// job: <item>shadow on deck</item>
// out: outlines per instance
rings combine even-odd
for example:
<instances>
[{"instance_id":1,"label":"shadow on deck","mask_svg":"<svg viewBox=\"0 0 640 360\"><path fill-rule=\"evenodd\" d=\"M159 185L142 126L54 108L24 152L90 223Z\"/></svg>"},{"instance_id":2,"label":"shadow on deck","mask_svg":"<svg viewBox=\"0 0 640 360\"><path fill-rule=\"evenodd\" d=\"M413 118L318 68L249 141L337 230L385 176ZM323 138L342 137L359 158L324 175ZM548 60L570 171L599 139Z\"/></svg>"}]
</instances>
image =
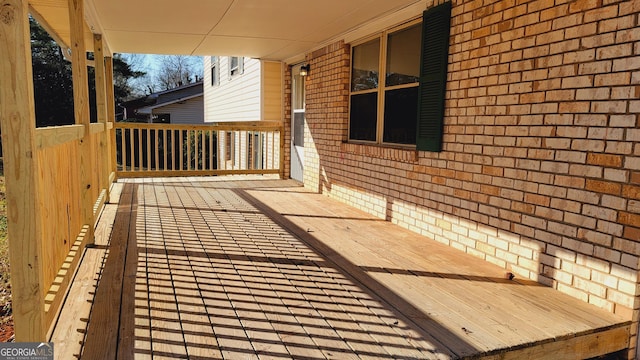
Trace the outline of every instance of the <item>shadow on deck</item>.
<instances>
[{"instance_id":1,"label":"shadow on deck","mask_svg":"<svg viewBox=\"0 0 640 360\"><path fill-rule=\"evenodd\" d=\"M588 358L621 350L628 345L629 324L608 313L533 282L506 279L502 269L311 192L289 181L204 178L185 180L139 180L116 185L123 188L118 205L107 205L97 229L97 247L87 249L53 336L58 359L82 355L83 359L183 358L198 359L292 358L296 359L355 358L393 359L448 358Z\"/></svg>"}]
</instances>

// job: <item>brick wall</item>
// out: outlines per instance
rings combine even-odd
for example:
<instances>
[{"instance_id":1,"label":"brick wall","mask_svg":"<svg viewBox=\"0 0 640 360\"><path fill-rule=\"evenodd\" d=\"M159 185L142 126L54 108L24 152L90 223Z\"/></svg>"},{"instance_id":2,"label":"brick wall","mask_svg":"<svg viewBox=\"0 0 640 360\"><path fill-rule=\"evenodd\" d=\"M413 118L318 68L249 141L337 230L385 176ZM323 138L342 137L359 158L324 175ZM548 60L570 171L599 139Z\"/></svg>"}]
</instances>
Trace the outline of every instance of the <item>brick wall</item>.
<instances>
[{"instance_id":1,"label":"brick wall","mask_svg":"<svg viewBox=\"0 0 640 360\"><path fill-rule=\"evenodd\" d=\"M332 180L325 171L327 165L341 162L341 154L336 152L347 138L350 59L350 47L341 41L307 55L307 60L310 65L310 74L306 77L305 90L306 101L305 154L304 183L315 190L330 189ZM321 160L328 163L320 165Z\"/></svg>"},{"instance_id":2,"label":"brick wall","mask_svg":"<svg viewBox=\"0 0 640 360\"><path fill-rule=\"evenodd\" d=\"M443 153L430 153L345 143L348 125L349 46L340 42L306 56L312 67L307 85L307 120L305 185L417 232L508 269L521 277L532 279L637 322L640 301L637 290L640 249L640 1L577 0L501 1L457 1L454 0ZM631 357L635 354L637 323L633 324Z\"/></svg>"}]
</instances>

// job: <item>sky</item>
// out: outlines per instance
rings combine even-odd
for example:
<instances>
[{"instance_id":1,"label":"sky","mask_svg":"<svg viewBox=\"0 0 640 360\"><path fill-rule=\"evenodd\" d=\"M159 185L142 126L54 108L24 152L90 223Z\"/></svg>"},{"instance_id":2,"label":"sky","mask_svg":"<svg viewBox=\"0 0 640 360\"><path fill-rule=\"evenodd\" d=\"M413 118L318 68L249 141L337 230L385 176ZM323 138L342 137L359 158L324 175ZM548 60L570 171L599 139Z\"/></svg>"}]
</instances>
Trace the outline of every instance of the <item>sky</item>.
<instances>
[{"instance_id":1,"label":"sky","mask_svg":"<svg viewBox=\"0 0 640 360\"><path fill-rule=\"evenodd\" d=\"M147 74L144 78L136 80L134 86L142 89L146 89L148 84L153 84L161 65L162 59L167 55L141 54L121 54L127 59L128 63L132 66L133 70L146 72ZM190 59L193 66L194 73L199 76L203 76L203 61L201 56L191 56Z\"/></svg>"}]
</instances>

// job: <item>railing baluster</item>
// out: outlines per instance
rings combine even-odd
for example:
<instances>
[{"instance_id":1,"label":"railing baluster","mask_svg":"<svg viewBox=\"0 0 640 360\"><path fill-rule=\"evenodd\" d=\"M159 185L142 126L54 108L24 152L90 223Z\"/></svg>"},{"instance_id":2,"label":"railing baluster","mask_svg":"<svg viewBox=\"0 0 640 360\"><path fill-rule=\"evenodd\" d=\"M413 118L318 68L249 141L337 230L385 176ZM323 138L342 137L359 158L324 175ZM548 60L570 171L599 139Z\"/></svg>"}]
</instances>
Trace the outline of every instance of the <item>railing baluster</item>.
<instances>
[{"instance_id":1,"label":"railing baluster","mask_svg":"<svg viewBox=\"0 0 640 360\"><path fill-rule=\"evenodd\" d=\"M120 161L122 169L122 171L126 171L125 162L126 157L125 146L125 129L120 129Z\"/></svg>"},{"instance_id":2,"label":"railing baluster","mask_svg":"<svg viewBox=\"0 0 640 360\"><path fill-rule=\"evenodd\" d=\"M184 170L184 153L183 148L184 144L183 140L184 138L183 129L179 129L179 157L180 169L181 171Z\"/></svg>"},{"instance_id":3,"label":"railing baluster","mask_svg":"<svg viewBox=\"0 0 640 360\"><path fill-rule=\"evenodd\" d=\"M147 135L147 170L151 170L151 129L147 129L146 133ZM141 150L142 148L142 143L140 146Z\"/></svg>"},{"instance_id":4,"label":"railing baluster","mask_svg":"<svg viewBox=\"0 0 640 360\"><path fill-rule=\"evenodd\" d=\"M131 129L130 132L129 141L130 139L130 163L131 161L130 167L131 171L135 171L135 166L134 168L135 161L134 163L135 155L134 136L134 129Z\"/></svg>"},{"instance_id":5,"label":"railing baluster","mask_svg":"<svg viewBox=\"0 0 640 360\"><path fill-rule=\"evenodd\" d=\"M271 132L271 136L272 140L271 145L271 163L270 168L274 168L275 166L275 132Z\"/></svg>"},{"instance_id":6,"label":"railing baluster","mask_svg":"<svg viewBox=\"0 0 640 360\"><path fill-rule=\"evenodd\" d=\"M174 141L175 135L174 130L170 130L169 134L170 142L170 150L171 158L170 156L171 166L171 170L175 170L175 145Z\"/></svg>"},{"instance_id":7,"label":"railing baluster","mask_svg":"<svg viewBox=\"0 0 640 360\"><path fill-rule=\"evenodd\" d=\"M161 170L160 169L159 164L160 160L159 151L159 140L160 138L159 129L157 129L153 131L154 145L154 149L155 157L154 161L155 165L154 169L157 171Z\"/></svg>"},{"instance_id":8,"label":"railing baluster","mask_svg":"<svg viewBox=\"0 0 640 360\"><path fill-rule=\"evenodd\" d=\"M167 161L167 151L168 153L167 144L167 129L163 129L162 131L163 135L163 144L162 142L163 148L163 166L162 170L168 170Z\"/></svg>"},{"instance_id":9,"label":"railing baluster","mask_svg":"<svg viewBox=\"0 0 640 360\"><path fill-rule=\"evenodd\" d=\"M141 123L116 123L114 127L120 143L116 146L120 153L118 159L118 175L123 177L154 176L154 174L165 176L175 172L180 176L216 174L276 174L282 161L278 156L282 151L282 128L277 124L267 122L263 126L260 122L242 123L235 122L208 126L188 125L168 125Z\"/></svg>"},{"instance_id":10,"label":"railing baluster","mask_svg":"<svg viewBox=\"0 0 640 360\"><path fill-rule=\"evenodd\" d=\"M143 143L142 139L143 139L142 133L143 135L143 131L142 129L138 129L137 131L138 135L138 146L136 147L136 151L138 154L138 167L140 170L144 170L143 163Z\"/></svg>"},{"instance_id":11,"label":"railing baluster","mask_svg":"<svg viewBox=\"0 0 640 360\"><path fill-rule=\"evenodd\" d=\"M205 131L201 131L201 170L206 170L206 148Z\"/></svg>"},{"instance_id":12,"label":"railing baluster","mask_svg":"<svg viewBox=\"0 0 640 360\"><path fill-rule=\"evenodd\" d=\"M193 155L194 163L194 169L197 170L199 169L198 162L198 147L199 142L198 135L197 131L194 130L193 132L194 144L194 151Z\"/></svg>"}]
</instances>

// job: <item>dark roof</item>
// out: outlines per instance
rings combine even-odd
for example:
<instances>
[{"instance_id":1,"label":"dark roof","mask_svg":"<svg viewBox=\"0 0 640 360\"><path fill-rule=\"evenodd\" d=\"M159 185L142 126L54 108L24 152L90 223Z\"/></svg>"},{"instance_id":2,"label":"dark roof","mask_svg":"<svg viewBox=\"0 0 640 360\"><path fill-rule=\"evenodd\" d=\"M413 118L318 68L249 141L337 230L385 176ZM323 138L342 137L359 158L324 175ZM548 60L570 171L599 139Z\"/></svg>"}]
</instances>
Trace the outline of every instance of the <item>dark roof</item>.
<instances>
[{"instance_id":1,"label":"dark roof","mask_svg":"<svg viewBox=\"0 0 640 360\"><path fill-rule=\"evenodd\" d=\"M203 94L203 81L198 82L185 85L172 89L154 93L149 95L128 101L124 105L128 108L139 108L152 106L157 107L167 104L190 98Z\"/></svg>"}]
</instances>

